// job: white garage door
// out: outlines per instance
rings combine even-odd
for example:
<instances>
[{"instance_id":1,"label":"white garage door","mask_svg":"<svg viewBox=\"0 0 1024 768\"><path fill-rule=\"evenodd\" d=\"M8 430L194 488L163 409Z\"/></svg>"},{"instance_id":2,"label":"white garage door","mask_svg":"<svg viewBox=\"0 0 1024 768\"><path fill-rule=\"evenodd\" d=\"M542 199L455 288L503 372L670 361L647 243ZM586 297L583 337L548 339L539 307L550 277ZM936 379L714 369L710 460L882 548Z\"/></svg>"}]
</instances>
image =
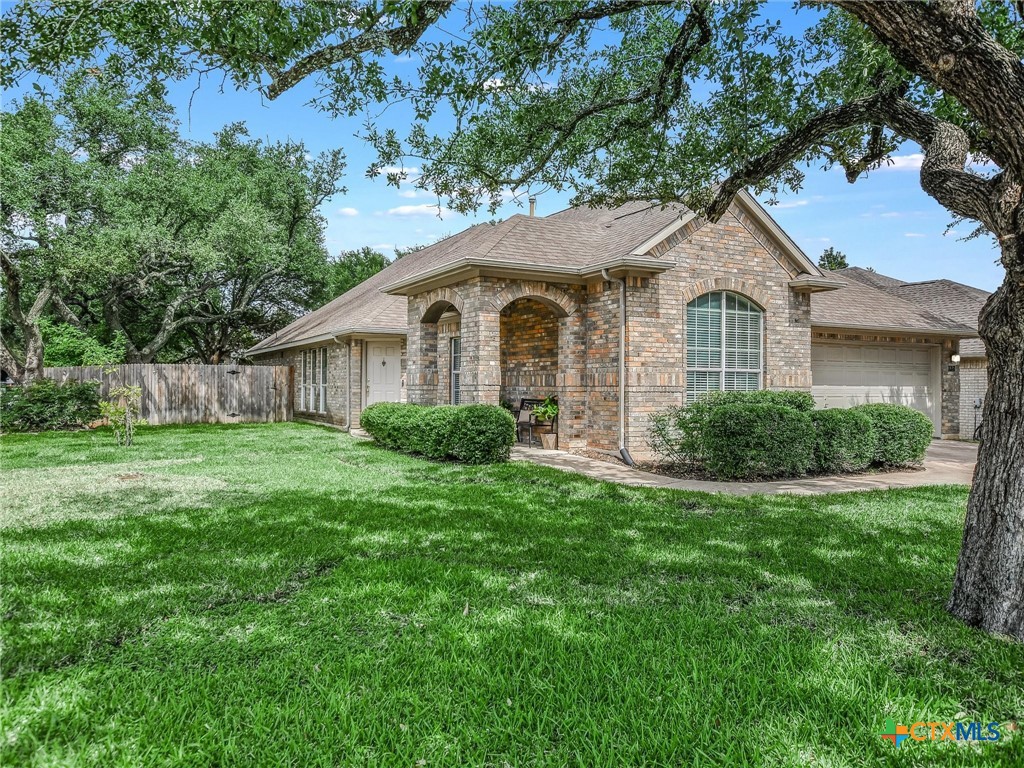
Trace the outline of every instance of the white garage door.
<instances>
[{"instance_id":1,"label":"white garage door","mask_svg":"<svg viewBox=\"0 0 1024 768\"><path fill-rule=\"evenodd\" d=\"M939 435L939 347L880 345L850 345L817 343L812 345L812 393L819 407L848 407L865 403L887 402L907 405L923 412L931 419L935 427L935 434Z\"/></svg>"}]
</instances>

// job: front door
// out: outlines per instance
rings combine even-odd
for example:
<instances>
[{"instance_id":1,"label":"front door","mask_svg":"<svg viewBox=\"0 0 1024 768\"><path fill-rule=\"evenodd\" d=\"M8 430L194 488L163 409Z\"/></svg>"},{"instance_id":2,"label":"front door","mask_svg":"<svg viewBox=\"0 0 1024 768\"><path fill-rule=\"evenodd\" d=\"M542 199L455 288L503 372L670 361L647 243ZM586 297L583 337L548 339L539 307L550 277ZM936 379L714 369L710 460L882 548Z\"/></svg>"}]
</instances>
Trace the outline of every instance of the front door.
<instances>
[{"instance_id":1,"label":"front door","mask_svg":"<svg viewBox=\"0 0 1024 768\"><path fill-rule=\"evenodd\" d=\"M368 405L378 402L399 402L401 398L401 353L400 342L396 340L387 342L368 342L367 375L368 386L367 401Z\"/></svg>"}]
</instances>

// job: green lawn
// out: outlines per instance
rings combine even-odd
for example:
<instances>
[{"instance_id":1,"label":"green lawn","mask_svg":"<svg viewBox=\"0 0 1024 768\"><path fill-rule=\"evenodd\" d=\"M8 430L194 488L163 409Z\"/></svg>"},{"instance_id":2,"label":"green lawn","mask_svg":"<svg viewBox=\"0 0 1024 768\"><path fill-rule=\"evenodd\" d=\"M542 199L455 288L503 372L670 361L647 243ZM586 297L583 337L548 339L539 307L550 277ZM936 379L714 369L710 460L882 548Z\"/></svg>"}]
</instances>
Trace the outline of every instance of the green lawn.
<instances>
[{"instance_id":1,"label":"green lawn","mask_svg":"<svg viewBox=\"0 0 1024 768\"><path fill-rule=\"evenodd\" d=\"M1011 730L1024 716L1024 647L964 629L943 612L958 547L967 490L954 486L819 497L734 498L620 487L524 464L477 468L435 464L386 452L336 431L301 424L143 429L134 449L117 449L103 432L3 437L3 464L3 765L380 765L705 765L1024 764L1024 736ZM905 743L898 750L877 736L889 716L898 721L998 720L1007 736L999 744Z\"/></svg>"}]
</instances>

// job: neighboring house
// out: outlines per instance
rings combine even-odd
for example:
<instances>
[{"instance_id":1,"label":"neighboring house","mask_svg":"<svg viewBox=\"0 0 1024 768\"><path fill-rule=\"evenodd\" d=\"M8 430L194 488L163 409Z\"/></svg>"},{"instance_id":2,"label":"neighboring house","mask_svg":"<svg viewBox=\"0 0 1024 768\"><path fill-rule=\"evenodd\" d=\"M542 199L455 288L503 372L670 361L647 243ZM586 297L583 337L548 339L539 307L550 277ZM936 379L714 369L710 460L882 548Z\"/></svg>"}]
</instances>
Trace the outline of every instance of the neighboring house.
<instances>
[{"instance_id":1,"label":"neighboring house","mask_svg":"<svg viewBox=\"0 0 1024 768\"><path fill-rule=\"evenodd\" d=\"M713 390L790 389L812 391L822 405L848 405L868 401L903 401L929 414L938 436L960 435L959 378L951 361L960 339L977 335L973 329L857 281L818 269L749 194L741 193L719 223L711 224L680 205L664 206L635 202L613 209L574 208L541 218L517 215L499 223L479 225L402 258L362 284L253 347L248 353L258 362L293 365L296 375L296 415L356 428L366 405L387 400L432 403L518 403L521 398L558 395L560 407L558 431L560 448L616 451L622 445L636 458L650 456L646 441L651 414Z\"/></svg>"},{"instance_id":2,"label":"neighboring house","mask_svg":"<svg viewBox=\"0 0 1024 768\"><path fill-rule=\"evenodd\" d=\"M946 279L939 279L909 283L858 267L850 267L834 274L870 285L936 314L950 319L977 331L979 314L990 293L974 287ZM987 390L987 357L983 342L976 335L972 338L962 339L959 346L960 412L960 436L964 439L973 439L976 427L981 423L981 409Z\"/></svg>"}]
</instances>

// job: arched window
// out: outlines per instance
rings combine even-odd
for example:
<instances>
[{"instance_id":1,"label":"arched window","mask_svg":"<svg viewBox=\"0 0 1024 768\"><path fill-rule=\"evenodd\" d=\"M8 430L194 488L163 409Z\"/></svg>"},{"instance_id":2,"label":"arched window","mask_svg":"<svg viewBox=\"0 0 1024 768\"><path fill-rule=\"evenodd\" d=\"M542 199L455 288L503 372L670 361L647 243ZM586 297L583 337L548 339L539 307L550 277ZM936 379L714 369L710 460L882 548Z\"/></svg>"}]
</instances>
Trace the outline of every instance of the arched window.
<instances>
[{"instance_id":1,"label":"arched window","mask_svg":"<svg viewBox=\"0 0 1024 768\"><path fill-rule=\"evenodd\" d=\"M698 297L687 304L686 325L687 348L686 401L691 402L705 392L721 390L756 390L762 388L763 362L762 348L763 328L763 312L754 303L742 296L730 292L716 291Z\"/></svg>"}]
</instances>

